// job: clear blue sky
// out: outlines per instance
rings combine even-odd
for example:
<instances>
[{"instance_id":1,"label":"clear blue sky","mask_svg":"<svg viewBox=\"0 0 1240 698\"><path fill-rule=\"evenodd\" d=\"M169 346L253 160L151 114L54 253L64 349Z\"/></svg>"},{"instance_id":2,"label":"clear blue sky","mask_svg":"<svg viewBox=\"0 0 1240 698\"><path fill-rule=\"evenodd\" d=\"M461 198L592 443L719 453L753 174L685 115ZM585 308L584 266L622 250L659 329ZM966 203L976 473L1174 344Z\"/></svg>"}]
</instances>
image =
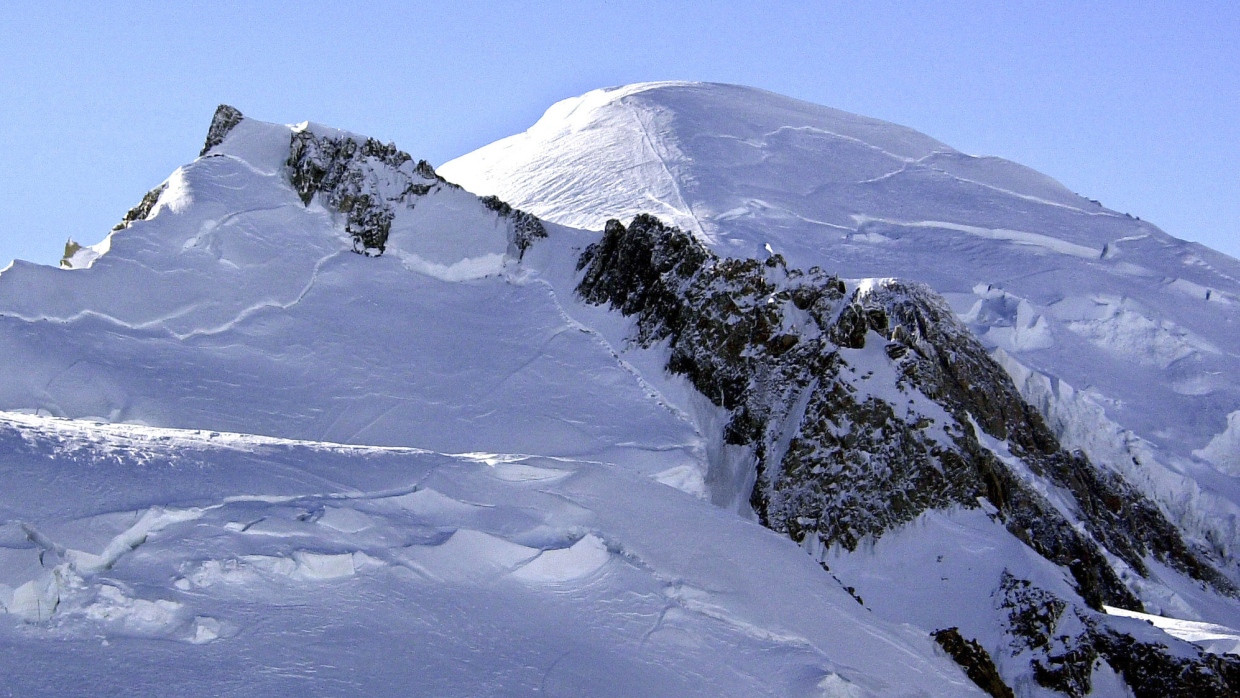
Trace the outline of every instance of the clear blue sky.
<instances>
[{"instance_id":1,"label":"clear blue sky","mask_svg":"<svg viewBox=\"0 0 1240 698\"><path fill-rule=\"evenodd\" d=\"M54 264L66 238L95 243L150 188L197 154L215 105L227 102L256 118L284 122L314 120L388 140L436 164L527 127L554 101L598 87L656 79L693 79L746 84L913 127L968 153L1005 156L1054 176L1075 191L1158 224L1171 234L1240 255L1240 2L944 2L605 2L267 3L98 3L5 3L0 12L0 268L14 257Z\"/></svg>"}]
</instances>

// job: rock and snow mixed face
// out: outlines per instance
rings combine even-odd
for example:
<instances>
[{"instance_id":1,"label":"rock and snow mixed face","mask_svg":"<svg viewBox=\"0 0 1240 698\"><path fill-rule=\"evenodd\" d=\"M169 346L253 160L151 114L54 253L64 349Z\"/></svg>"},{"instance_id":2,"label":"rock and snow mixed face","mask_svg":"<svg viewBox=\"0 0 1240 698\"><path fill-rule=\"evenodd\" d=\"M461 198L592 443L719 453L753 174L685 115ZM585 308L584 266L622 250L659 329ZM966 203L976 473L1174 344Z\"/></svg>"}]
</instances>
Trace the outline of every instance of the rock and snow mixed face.
<instances>
[{"instance_id":1,"label":"rock and snow mixed face","mask_svg":"<svg viewBox=\"0 0 1240 698\"><path fill-rule=\"evenodd\" d=\"M729 417L717 428L732 456L712 459L712 468L743 462L753 483L750 501L761 523L798 541L875 613L897 622L917 618L984 688L1007 684L1079 694L1126 684L1142 696L1182 692L1223 696L1240 660L1202 655L1202 650L1101 614L1105 604L1131 609L1171 602L1235 623L1237 587L1213 567L1210 553L1189 543L1153 502L1119 476L1061 448L1040 417L1021 399L1011 379L935 294L924 286L888 279L849 285L818 270L787 269L778 255L764 262L720 258L684 232L641 214L627 227L615 220L582 255L581 297L636 318L632 339L640 346L665 348L667 372L685 376L698 392ZM907 564L933 553L936 564Z\"/></svg>"},{"instance_id":2,"label":"rock and snow mixed face","mask_svg":"<svg viewBox=\"0 0 1240 698\"><path fill-rule=\"evenodd\" d=\"M600 90L556 104L530 129L442 165L441 173L472 191L498 196L547 220L598 228L608 219L650 213L693 233L721 256L764 259L774 251L794 267L818 266L846 278L895 277L927 283L940 293L1017 378L1024 397L1038 407L1068 448L1077 448L1140 485L1200 542L1216 549L1235 566L1240 547L1240 489L1234 481L1229 415L1240 409L1240 262L1203 246L1170 237L1154 226L1072 193L1045 175L999 158L971 157L907 128L744 87L668 81Z\"/></svg>"}]
</instances>

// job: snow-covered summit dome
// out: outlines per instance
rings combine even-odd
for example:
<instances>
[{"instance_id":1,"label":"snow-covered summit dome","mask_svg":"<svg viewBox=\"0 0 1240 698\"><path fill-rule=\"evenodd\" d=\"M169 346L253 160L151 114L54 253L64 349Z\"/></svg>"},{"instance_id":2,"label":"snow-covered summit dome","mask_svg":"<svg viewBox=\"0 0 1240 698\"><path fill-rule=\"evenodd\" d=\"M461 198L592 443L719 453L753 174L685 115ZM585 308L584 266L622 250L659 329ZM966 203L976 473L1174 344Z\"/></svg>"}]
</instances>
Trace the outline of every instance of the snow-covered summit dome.
<instances>
[{"instance_id":1,"label":"snow-covered summit dome","mask_svg":"<svg viewBox=\"0 0 1240 698\"><path fill-rule=\"evenodd\" d=\"M715 83L651 82L597 90L556 103L529 129L441 166L444 175L471 190L513 198L544 218L571 225L599 228L607 217L654 213L711 241L726 239L742 242L721 220L776 215L853 228L855 211L839 201L873 202L862 209L872 212L891 208L883 180L904 173L941 178L943 184L961 179L1070 207L1093 207L1046 176L997 158L971 158L928 136L902 126L747 87Z\"/></svg>"}]
</instances>

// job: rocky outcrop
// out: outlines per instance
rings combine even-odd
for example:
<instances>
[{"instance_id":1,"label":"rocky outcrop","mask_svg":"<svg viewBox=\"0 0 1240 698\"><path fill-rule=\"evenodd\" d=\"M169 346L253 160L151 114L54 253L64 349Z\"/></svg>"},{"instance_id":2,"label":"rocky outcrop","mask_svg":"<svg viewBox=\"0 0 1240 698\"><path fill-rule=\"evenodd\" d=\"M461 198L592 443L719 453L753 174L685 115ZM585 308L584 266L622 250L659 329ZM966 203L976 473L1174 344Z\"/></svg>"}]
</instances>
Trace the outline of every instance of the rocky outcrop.
<instances>
[{"instance_id":1,"label":"rocky outcrop","mask_svg":"<svg viewBox=\"0 0 1240 698\"><path fill-rule=\"evenodd\" d=\"M788 270L778 254L764 262L719 258L689 235L647 216L639 216L628 226L610 220L601 239L580 257L578 294L588 302L608 305L635 319L634 341L643 346L666 343L668 372L684 375L701 394L731 414L723 435L728 443L749 447L757 474L750 502L763 524L800 542L851 549L931 510L987 504L1009 532L1045 558L1067 570L1087 608L1071 606L1095 617L1103 604L1135 609L1142 607L1108 561L1108 553L1144 576L1148 555L1230 595L1236 589L1182 538L1157 507L1116 475L1098 470L1084 456L1065 452L1034 410L1021 399L1011 381L938 296L925 286L890 280L850 285L820 269ZM1072 647L1064 647L1042 663L1048 684L1069 693L1088 683ZM1039 492L1035 482L1069 494L1063 511ZM1086 646L1098 653L1110 645L1090 635ZM1030 627L1043 627L1054 620L1035 616L1025 619ZM1068 612L1051 604L1047 612L1057 617ZM1018 623L1012 633L1031 635Z\"/></svg>"},{"instance_id":2,"label":"rocky outcrop","mask_svg":"<svg viewBox=\"0 0 1240 698\"><path fill-rule=\"evenodd\" d=\"M1137 698L1163 698L1167 696L1192 696L1196 698L1229 698L1240 694L1240 659L1232 655L1214 655L1197 650L1188 656L1179 655L1163 644L1154 642L1141 642L1126 634L1094 625L1090 637L1098 654L1120 673Z\"/></svg>"},{"instance_id":3,"label":"rocky outcrop","mask_svg":"<svg viewBox=\"0 0 1240 698\"><path fill-rule=\"evenodd\" d=\"M118 231L126 228L136 221L145 220L149 217L160 197L167 188L167 183L158 186L146 193L138 204L132 208L126 213L121 222L116 225L111 229L114 231Z\"/></svg>"},{"instance_id":4,"label":"rocky outcrop","mask_svg":"<svg viewBox=\"0 0 1240 698\"><path fill-rule=\"evenodd\" d=\"M207 154L211 149L221 144L230 131L244 119L241 112L235 108L228 105L221 104L217 108L210 125L204 145L200 153L200 157Z\"/></svg>"},{"instance_id":5,"label":"rocky outcrop","mask_svg":"<svg viewBox=\"0 0 1240 698\"><path fill-rule=\"evenodd\" d=\"M1073 604L1030 582L1005 573L995 597L1011 641L1010 648L1017 656L1026 656L1033 670L1033 677L1039 685L1073 697L1091 694L1095 668L1103 661L1120 674L1135 695L1141 698L1150 698L1175 695L1194 696L1234 696L1240 688L1240 659L1232 655L1212 655L1186 643L1176 642L1174 648L1160 641L1137 637L1114 628L1109 617Z\"/></svg>"},{"instance_id":6,"label":"rocky outcrop","mask_svg":"<svg viewBox=\"0 0 1240 698\"><path fill-rule=\"evenodd\" d=\"M383 254L397 205L412 206L414 200L442 182L424 160L412 166L410 156L391 144L385 145L373 139L361 141L346 136L336 137L320 135L307 128L292 134L288 164L291 183L304 203L308 205L316 195L322 195L324 205L342 214L346 222L346 230L353 239L355 252L369 256Z\"/></svg>"},{"instance_id":7,"label":"rocky outcrop","mask_svg":"<svg viewBox=\"0 0 1240 698\"><path fill-rule=\"evenodd\" d=\"M73 268L72 258L82 249L82 245L71 239L66 242L62 257L59 263L60 268Z\"/></svg>"},{"instance_id":8,"label":"rocky outcrop","mask_svg":"<svg viewBox=\"0 0 1240 698\"><path fill-rule=\"evenodd\" d=\"M515 209L507 203L494 196L485 196L480 199L483 205L510 221L512 251L518 259L522 259L526 250L538 239L547 237L547 232L542 222L535 216L519 209Z\"/></svg>"},{"instance_id":9,"label":"rocky outcrop","mask_svg":"<svg viewBox=\"0 0 1240 698\"><path fill-rule=\"evenodd\" d=\"M1015 698L1011 688L1005 684L988 652L977 641L965 639L956 627L936 630L932 635L936 641L953 660L963 668L970 679L987 693L995 698Z\"/></svg>"},{"instance_id":10,"label":"rocky outcrop","mask_svg":"<svg viewBox=\"0 0 1240 698\"><path fill-rule=\"evenodd\" d=\"M353 240L355 253L378 257L385 251L392 224L400 208L414 208L418 199L444 187L460 189L438 175L425 159L415 162L407 153L373 139L359 139L346 135L325 135L308 128L293 132L287 164L289 180L306 206L317 196L323 205L345 217L346 231ZM519 259L534 240L546 236L546 230L538 219L493 197L486 197L480 203L508 221L510 252Z\"/></svg>"},{"instance_id":11,"label":"rocky outcrop","mask_svg":"<svg viewBox=\"0 0 1240 698\"><path fill-rule=\"evenodd\" d=\"M601 241L586 250L579 261L584 273L577 292L588 302L609 304L637 320L635 341L645 346L667 340L669 371L685 375L704 396L733 413L725 431L728 442L753 446L759 476L752 495L753 507L765 524L801 542L808 536L850 549L933 508L976 505L981 496L996 508L1010 531L1045 557L1070 569L1083 597L1090 603L1140 607L1107 563L1099 544L1142 573L1147 553L1228 591L1228 583L1189 547L1155 507L1117 477L1097 470L1082 455L1065 453L1034 410L1020 399L1010 379L932 291L921 285L886 280L849 291L842 281L819 270L788 270L777 256L767 261L720 259L685 233L642 215L628 227L610 221ZM1021 477L1021 469L1071 491L1090 535L1083 535ZM983 444L978 429L993 440L1002 442L1022 468L1014 469ZM878 342L884 360L864 350Z\"/></svg>"},{"instance_id":12,"label":"rocky outcrop","mask_svg":"<svg viewBox=\"0 0 1240 698\"><path fill-rule=\"evenodd\" d=\"M918 386L927 396L943 405L959 424L976 424L987 437L1004 443L1011 454L1039 478L1069 492L1076 507L1072 517L1084 523L1093 538L1144 577L1148 574L1144 560L1148 555L1233 597L1238 591L1227 578L1206 562L1209 552L1192 549L1156 505L1116 473L1095 467L1080 453L1065 452L1036 409L1024 401L1005 370L987 354L944 302L927 287L892 281L858 297L853 314L870 319L867 326L887 340L889 353L899 354L901 377ZM1002 473L988 474L989 499L1002 509L1006 498L1025 496L1004 486ZM1031 506L1011 506L1006 508L1030 513ZM1019 536L1024 526L1008 527ZM1035 535L1025 542L1036 544Z\"/></svg>"}]
</instances>

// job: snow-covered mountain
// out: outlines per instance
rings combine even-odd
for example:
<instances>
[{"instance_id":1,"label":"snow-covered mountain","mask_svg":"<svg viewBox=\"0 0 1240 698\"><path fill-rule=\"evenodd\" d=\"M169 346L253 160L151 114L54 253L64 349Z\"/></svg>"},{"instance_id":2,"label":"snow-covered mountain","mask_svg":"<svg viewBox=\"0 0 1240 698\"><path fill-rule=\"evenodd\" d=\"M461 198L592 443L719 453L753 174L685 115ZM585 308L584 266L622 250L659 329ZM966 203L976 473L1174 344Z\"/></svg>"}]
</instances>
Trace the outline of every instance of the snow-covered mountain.
<instances>
[{"instance_id":1,"label":"snow-covered mountain","mask_svg":"<svg viewBox=\"0 0 1240 698\"><path fill-rule=\"evenodd\" d=\"M1204 247L1172 238L1152 225L1072 193L1045 175L1003 159L968 156L911 129L744 87L667 81L600 90L557 103L532 128L441 166L440 173L473 191L495 195L549 220L591 228L646 212L682 228L722 255L763 259L777 252L792 267L818 266L847 278L897 277L926 283L939 292L1012 375L1026 400L1035 405L1067 448L1079 449L1150 493L1196 541L1217 551L1236 581L1240 539L1240 261Z\"/></svg>"},{"instance_id":2,"label":"snow-covered mountain","mask_svg":"<svg viewBox=\"0 0 1240 698\"><path fill-rule=\"evenodd\" d=\"M76 250L61 270L18 262L0 274L0 396L4 450L0 521L0 636L5 689L15 693L173 692L178 694L347 693L630 695L959 694L972 686L924 633L876 619L790 541L705 501L707 438L610 346L602 330L623 333L624 319L573 299L576 254L598 234L547 225L497 201L476 198L390 146L324 127L263 124L221 107L202 156L159 185L102 243Z\"/></svg>"},{"instance_id":3,"label":"snow-covered mountain","mask_svg":"<svg viewBox=\"0 0 1240 698\"><path fill-rule=\"evenodd\" d=\"M119 691L571 695L1227 695L1240 683L1240 611L1229 541L1207 516L1217 503L1196 479L1136 478L1093 452L1072 452L1070 434L1022 398L1037 381L1020 372L1018 347L991 357L1008 295L979 291L978 310L961 318L930 286L825 264L832 246L770 221L770 238L676 218L647 163L626 169L623 155L685 134L675 123L614 130L598 115L624 110L592 92L589 110L557 107L576 145L576 164L539 166L556 176L543 184L514 173L520 187L593 196L627 222L580 219L603 233L541 220L526 210L563 216L525 199L478 198L391 145L310 123L262 124L221 106L197 159L144 196L103 243L69 246L61 269L17 263L0 273L0 640L7 688L14 693ZM786 122L799 135L795 111L778 97L738 88L665 85L629 89L623 95L701 92ZM893 153L924 146L928 139L886 124L824 112ZM1200 487L1175 510L1149 482ZM1194 458L1230 453L1225 435ZM594 162L598 192L575 176ZM1056 318L1033 322L1058 340ZM1158 443L1133 442L1168 459Z\"/></svg>"},{"instance_id":4,"label":"snow-covered mountain","mask_svg":"<svg viewBox=\"0 0 1240 698\"><path fill-rule=\"evenodd\" d=\"M1240 261L1196 244L1177 240L1146 223L1074 194L1048 177L1002 159L971 157L910 129L744 87L693 83L650 83L594 92L556 104L531 129L443 165L440 173L471 190L499 196L548 220L597 229L607 220L649 213L691 232L721 254L764 259L766 244L797 268L815 265L848 277L897 277L926 282L943 295L987 344L1004 352L1027 397L1041 408L1068 443L1144 482L1182 519L1190 522L1230 557L1237 540L1237 434L1240 406Z\"/></svg>"}]
</instances>

